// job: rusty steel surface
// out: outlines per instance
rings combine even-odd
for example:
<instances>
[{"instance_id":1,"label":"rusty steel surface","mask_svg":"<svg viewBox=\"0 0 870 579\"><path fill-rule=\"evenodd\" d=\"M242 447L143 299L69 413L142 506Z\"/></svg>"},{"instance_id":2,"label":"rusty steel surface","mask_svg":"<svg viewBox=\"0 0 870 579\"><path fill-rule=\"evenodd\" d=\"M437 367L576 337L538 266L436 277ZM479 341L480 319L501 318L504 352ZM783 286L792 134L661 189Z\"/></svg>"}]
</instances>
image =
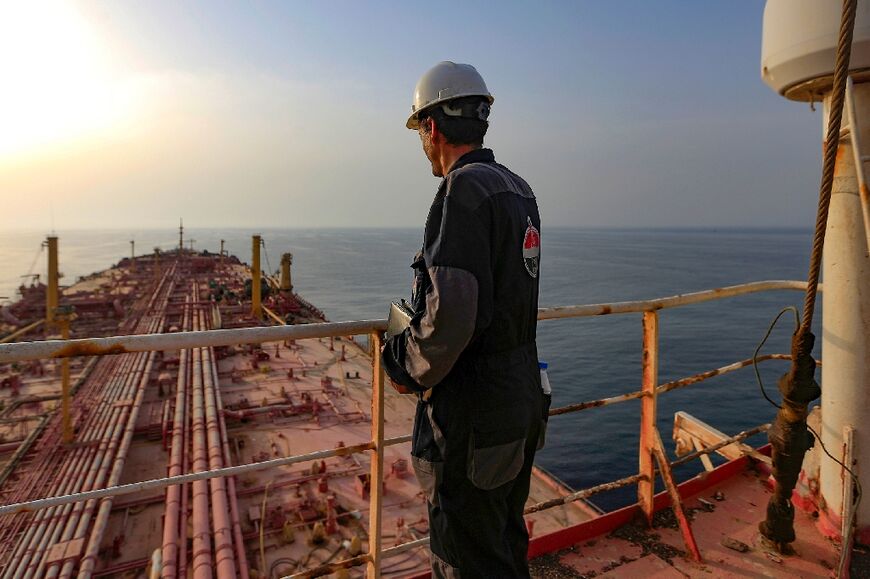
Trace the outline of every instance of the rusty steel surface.
<instances>
[{"instance_id":1,"label":"rusty steel surface","mask_svg":"<svg viewBox=\"0 0 870 579\"><path fill-rule=\"evenodd\" d=\"M372 579L379 579L381 575L382 523L382 508L384 488L384 372L379 354L381 346L381 334L374 331L370 336L373 353L372 360L373 371L372 379L371 414L371 435L374 453L371 458L370 487L369 551L370 555L367 564L367 578Z\"/></svg>"},{"instance_id":2,"label":"rusty steel surface","mask_svg":"<svg viewBox=\"0 0 870 579\"><path fill-rule=\"evenodd\" d=\"M864 137L870 136L870 130L861 127L858 123L859 109L862 116L866 116L869 103L864 93L858 94L853 90L853 81L851 77L847 79L846 98L846 109L849 131L854 159L856 174L858 182L858 190L864 221L864 228L866 244L866 249L870 252L870 192L867 182L865 169L870 163L870 159L865 153L864 145L866 141Z\"/></svg>"},{"instance_id":3,"label":"rusty steel surface","mask_svg":"<svg viewBox=\"0 0 870 579\"><path fill-rule=\"evenodd\" d=\"M802 291L806 289L806 282L787 280L770 280L755 282L648 300L631 301L606 304L598 304L552 307L539 309L538 320L544 320L574 317L587 317L612 314L641 313L645 311L671 308L753 293L780 290L793 290Z\"/></svg>"},{"instance_id":4,"label":"rusty steel surface","mask_svg":"<svg viewBox=\"0 0 870 579\"><path fill-rule=\"evenodd\" d=\"M642 478L638 481L637 490L639 503L648 523L651 524L654 513L654 496L655 492L654 469L654 453L656 441L658 358L658 345L659 337L658 314L654 311L648 311L643 313L642 381L642 389L639 452L639 474Z\"/></svg>"},{"instance_id":5,"label":"rusty steel surface","mask_svg":"<svg viewBox=\"0 0 870 579\"><path fill-rule=\"evenodd\" d=\"M661 394L697 383L707 379L736 371L752 364L752 359L746 359L719 368L669 382L658 386L656 390L657 394ZM606 398L567 405L549 410L549 415L554 416L571 413L592 408L601 407L644 397L643 391L634 391L628 393ZM772 360L790 360L791 356L787 354L768 354L756 358L757 362ZM821 365L821 361L816 363Z\"/></svg>"},{"instance_id":6,"label":"rusty steel surface","mask_svg":"<svg viewBox=\"0 0 870 579\"><path fill-rule=\"evenodd\" d=\"M637 474L606 483L605 483L566 495L562 497L552 499L535 504L525 508L524 514L530 514L584 499L599 493L614 490L640 482L644 479L643 475Z\"/></svg>"},{"instance_id":7,"label":"rusty steel surface","mask_svg":"<svg viewBox=\"0 0 870 579\"><path fill-rule=\"evenodd\" d=\"M672 501L672 509L677 519L684 542L694 561L701 562L702 558L688 518L686 513L666 455L664 446L659 431L655 429L655 444L652 451L658 464L659 470Z\"/></svg>"}]
</instances>

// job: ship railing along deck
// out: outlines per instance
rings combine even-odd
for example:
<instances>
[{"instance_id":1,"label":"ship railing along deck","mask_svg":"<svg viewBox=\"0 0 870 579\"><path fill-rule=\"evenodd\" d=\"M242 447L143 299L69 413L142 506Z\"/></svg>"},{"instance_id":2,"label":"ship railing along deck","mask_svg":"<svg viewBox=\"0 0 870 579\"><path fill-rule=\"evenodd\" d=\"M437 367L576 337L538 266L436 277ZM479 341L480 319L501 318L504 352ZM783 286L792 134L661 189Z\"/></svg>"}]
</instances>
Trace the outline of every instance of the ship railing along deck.
<instances>
[{"instance_id":1,"label":"ship railing along deck","mask_svg":"<svg viewBox=\"0 0 870 579\"><path fill-rule=\"evenodd\" d=\"M732 364L663 384L658 384L659 311L754 293L784 290L806 291L806 281L768 280L648 300L540 308L538 320L550 320L636 313L643 314L642 390L602 399L572 404L551 410L550 415L556 416L641 398L639 465L636 474L527 507L528 514L587 498L598 493L632 485L637 485L637 505L649 520L653 515L656 471L662 475L670 492L689 552L697 552L688 519L680 514L678 493L671 477L671 467L704 457L766 430L769 425L762 425L710 444L701 445L696 450L674 461L667 460L657 427L656 401L658 395L747 367L752 364L752 359L737 361ZM0 506L0 515L32 511L94 499L124 495L207 479L235 476L276 467L356 453L371 452L371 485L368 553L298 573L291 577L315 577L353 566L367 565L367 577L379 577L383 560L429 543L427 537L382 549L382 482L384 478L384 450L389 446L409 442L410 435L385 439L384 434L384 375L378 356L373 356L371 439L354 445L216 469L148 480L66 495L48 497ZM379 351L386 319L154 334L0 344L0 364L50 358L115 355L124 353L254 344L276 341L367 335L375 352ZM757 362L791 359L788 354L770 354L757 357Z\"/></svg>"}]
</instances>

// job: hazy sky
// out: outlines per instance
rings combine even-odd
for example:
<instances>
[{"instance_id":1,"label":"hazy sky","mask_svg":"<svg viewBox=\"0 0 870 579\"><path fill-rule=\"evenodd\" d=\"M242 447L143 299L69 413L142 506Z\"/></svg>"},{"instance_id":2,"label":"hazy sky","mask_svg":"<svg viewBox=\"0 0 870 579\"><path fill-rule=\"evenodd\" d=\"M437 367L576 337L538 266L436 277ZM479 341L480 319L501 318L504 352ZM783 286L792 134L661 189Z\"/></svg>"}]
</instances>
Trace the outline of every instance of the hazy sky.
<instances>
[{"instance_id":1,"label":"hazy sky","mask_svg":"<svg viewBox=\"0 0 870 579\"><path fill-rule=\"evenodd\" d=\"M763 0L672 1L466 2L354 2L0 2L0 228L173 227L180 216L192 227L415 226L422 223L438 182L432 177L416 134L404 128L416 79L432 65L446 59L475 64L496 98L487 142L499 160L526 178L536 192L545 226L812 226L820 164L821 114L775 95L758 78Z\"/></svg>"}]
</instances>

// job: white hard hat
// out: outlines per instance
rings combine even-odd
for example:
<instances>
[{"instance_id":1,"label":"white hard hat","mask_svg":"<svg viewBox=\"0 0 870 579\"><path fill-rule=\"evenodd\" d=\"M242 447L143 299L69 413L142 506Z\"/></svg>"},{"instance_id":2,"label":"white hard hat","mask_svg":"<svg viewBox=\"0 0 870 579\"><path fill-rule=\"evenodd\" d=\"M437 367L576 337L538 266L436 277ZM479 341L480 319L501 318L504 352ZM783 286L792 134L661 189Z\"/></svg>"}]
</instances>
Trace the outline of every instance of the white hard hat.
<instances>
[{"instance_id":1,"label":"white hard hat","mask_svg":"<svg viewBox=\"0 0 870 579\"><path fill-rule=\"evenodd\" d=\"M468 64L461 64L448 61L444 61L435 65L422 76L416 85L412 107L412 112L406 123L407 128L416 130L419 126L418 116L420 112L442 102L462 97L477 96L484 97L491 105L494 101L494 97L490 94L482 77L474 67Z\"/></svg>"}]
</instances>

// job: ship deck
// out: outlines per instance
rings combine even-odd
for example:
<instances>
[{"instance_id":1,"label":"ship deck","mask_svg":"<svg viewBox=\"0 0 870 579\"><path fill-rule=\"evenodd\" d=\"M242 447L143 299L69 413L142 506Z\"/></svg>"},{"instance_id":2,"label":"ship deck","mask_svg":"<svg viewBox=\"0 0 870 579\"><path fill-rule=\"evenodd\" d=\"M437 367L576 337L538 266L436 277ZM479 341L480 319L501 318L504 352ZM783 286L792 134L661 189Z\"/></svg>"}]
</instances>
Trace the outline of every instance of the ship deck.
<instances>
[{"instance_id":1,"label":"ship deck","mask_svg":"<svg viewBox=\"0 0 870 579\"><path fill-rule=\"evenodd\" d=\"M532 544L532 576L544 578L595 577L628 578L777 577L828 578L836 575L840 554L839 546L822 535L816 527L817 518L811 513L796 508L794 553L788 556L778 553L762 539L758 531L758 523L764 519L767 502L772 493L768 470L746 458L740 458L680 485L683 502L703 559L699 564L689 557L667 495L662 493L656 497L658 509L651 528L642 519L637 507L633 506L609 513L593 521L541 538ZM862 563L853 555L853 577L862 576L856 567Z\"/></svg>"}]
</instances>

